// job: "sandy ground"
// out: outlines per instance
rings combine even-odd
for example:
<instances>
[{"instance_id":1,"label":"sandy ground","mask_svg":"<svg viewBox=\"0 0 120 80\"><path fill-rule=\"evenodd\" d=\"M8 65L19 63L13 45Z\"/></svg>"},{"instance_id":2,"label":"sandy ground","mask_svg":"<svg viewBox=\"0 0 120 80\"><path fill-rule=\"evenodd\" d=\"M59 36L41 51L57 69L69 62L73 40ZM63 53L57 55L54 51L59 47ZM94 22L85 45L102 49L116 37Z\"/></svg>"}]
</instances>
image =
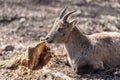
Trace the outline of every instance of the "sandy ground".
<instances>
[{"instance_id":1,"label":"sandy ground","mask_svg":"<svg viewBox=\"0 0 120 80\"><path fill-rule=\"evenodd\" d=\"M68 0L0 0L0 60L6 60L11 58L16 55L23 53L27 48L29 46L40 41L40 37L45 37L53 25L54 22L57 17L62 9L67 6L69 12L70 11L72 10L76 10L80 13L75 15L71 17L73 18L78 17L80 20L78 25L80 29L83 34L90 34L98 32L107 31L115 31L119 32L120 30L120 1L118 0ZM108 80L119 80L120 78L120 74L113 72L111 73L106 73L106 71L99 72L91 74L79 75L75 74L75 73L71 67L70 67L65 64L66 55L62 45L50 44L52 45L49 45L54 53L55 54L50 61L46 66L47 67L52 70L62 72L71 77L77 80L90 80L88 79L95 80L99 80L103 79ZM0 69L0 79L6 80L10 80L33 79L40 80L40 74L41 74L40 70L32 71L31 75L21 75L19 70L12 70ZM118 72L120 71L119 70L115 72Z\"/></svg>"}]
</instances>

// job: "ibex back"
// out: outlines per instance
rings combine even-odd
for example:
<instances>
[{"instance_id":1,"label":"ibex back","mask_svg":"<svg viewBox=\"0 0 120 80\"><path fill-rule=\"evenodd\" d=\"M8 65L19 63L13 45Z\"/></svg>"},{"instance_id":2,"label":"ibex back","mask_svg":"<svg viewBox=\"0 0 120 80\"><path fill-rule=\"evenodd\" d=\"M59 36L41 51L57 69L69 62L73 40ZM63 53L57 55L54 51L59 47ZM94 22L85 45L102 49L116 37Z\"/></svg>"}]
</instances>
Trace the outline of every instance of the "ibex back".
<instances>
[{"instance_id":1,"label":"ibex back","mask_svg":"<svg viewBox=\"0 0 120 80\"><path fill-rule=\"evenodd\" d=\"M106 32L98 33L90 35L86 35L82 34L80 30L78 29L76 25L78 21L79 20L75 19L71 20L72 21L67 20L68 17L76 11L74 11L70 12L66 14L65 15L66 7L61 13L59 17L56 20L54 24L52 29L51 30L48 34L46 38L46 41L49 43L59 43L64 44L67 52L68 60L69 63L78 74L89 72L92 72L98 70L104 69L106 67L111 67L120 66L120 33L114 32Z\"/></svg>"}]
</instances>

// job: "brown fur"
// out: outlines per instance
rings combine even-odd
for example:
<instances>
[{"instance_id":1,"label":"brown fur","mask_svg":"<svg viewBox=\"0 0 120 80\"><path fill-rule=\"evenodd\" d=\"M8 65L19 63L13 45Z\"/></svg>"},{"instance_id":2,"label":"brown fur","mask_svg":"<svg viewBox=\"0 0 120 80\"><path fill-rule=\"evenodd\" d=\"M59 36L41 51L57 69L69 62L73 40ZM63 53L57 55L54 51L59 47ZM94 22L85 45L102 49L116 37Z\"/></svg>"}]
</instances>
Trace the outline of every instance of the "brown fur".
<instances>
[{"instance_id":1,"label":"brown fur","mask_svg":"<svg viewBox=\"0 0 120 80\"><path fill-rule=\"evenodd\" d=\"M94 71L104 69L107 65L107 67L111 67L120 66L120 33L114 32L107 32L97 33L90 35L86 35L82 34L80 30L75 26L75 24L77 20L62 22L58 18L58 21L54 23L54 25L52 29L48 35L46 40L51 43L63 43L67 52L68 58L68 60L70 64L75 70L78 74L80 73L84 73ZM60 32L59 29L61 28L62 28Z\"/></svg>"}]
</instances>

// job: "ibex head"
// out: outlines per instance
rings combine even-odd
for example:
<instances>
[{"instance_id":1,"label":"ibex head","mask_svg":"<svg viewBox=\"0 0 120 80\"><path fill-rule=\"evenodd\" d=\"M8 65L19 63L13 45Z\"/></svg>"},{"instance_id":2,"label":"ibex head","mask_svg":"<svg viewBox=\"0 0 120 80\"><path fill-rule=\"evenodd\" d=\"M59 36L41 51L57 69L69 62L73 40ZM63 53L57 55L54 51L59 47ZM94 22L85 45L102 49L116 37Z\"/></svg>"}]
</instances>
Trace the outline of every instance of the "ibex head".
<instances>
[{"instance_id":1,"label":"ibex head","mask_svg":"<svg viewBox=\"0 0 120 80\"><path fill-rule=\"evenodd\" d=\"M74 28L78 20L76 19L70 20L72 21L67 21L68 17L75 12L77 11L68 12L70 13L65 14L66 8L64 9L63 10L60 14L58 18L56 20L51 30L46 37L46 41L49 43L63 43L67 41L73 28Z\"/></svg>"}]
</instances>

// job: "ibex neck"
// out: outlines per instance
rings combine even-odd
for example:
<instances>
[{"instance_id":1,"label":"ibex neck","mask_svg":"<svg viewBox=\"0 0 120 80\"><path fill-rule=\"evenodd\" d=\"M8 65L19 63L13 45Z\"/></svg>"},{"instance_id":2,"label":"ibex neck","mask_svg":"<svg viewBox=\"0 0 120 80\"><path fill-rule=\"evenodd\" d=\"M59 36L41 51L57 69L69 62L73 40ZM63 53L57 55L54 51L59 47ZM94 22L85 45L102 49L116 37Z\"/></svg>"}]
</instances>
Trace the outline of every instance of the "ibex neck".
<instances>
[{"instance_id":1,"label":"ibex neck","mask_svg":"<svg viewBox=\"0 0 120 80\"><path fill-rule=\"evenodd\" d=\"M84 54L85 48L88 48L90 46L90 42L86 35L84 35L80 32L78 28L76 28L78 27L74 28L70 35L68 40L66 44L65 42L65 47L67 51L69 58L73 59L77 59L75 58L79 55L77 54Z\"/></svg>"},{"instance_id":2,"label":"ibex neck","mask_svg":"<svg viewBox=\"0 0 120 80\"><path fill-rule=\"evenodd\" d=\"M76 45L74 44L83 45L83 44L88 45L89 44L89 40L86 35L82 34L78 28L76 27L74 28L73 28L72 32L71 32L67 42L66 41L65 45L73 44Z\"/></svg>"}]
</instances>

